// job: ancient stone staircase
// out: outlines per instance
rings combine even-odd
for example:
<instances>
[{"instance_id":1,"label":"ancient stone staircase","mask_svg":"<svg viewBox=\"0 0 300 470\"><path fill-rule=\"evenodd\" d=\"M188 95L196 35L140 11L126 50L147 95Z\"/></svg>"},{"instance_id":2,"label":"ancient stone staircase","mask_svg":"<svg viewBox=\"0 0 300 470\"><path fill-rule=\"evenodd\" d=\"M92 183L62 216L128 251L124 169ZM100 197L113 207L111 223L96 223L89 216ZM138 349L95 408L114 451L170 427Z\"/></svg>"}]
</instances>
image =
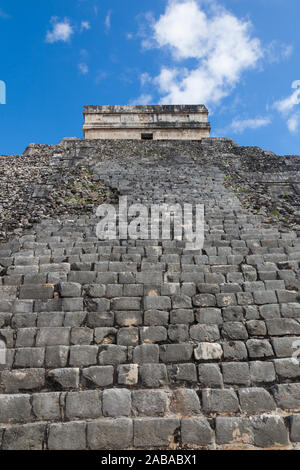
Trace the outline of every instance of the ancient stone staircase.
<instances>
[{"instance_id":1,"label":"ancient stone staircase","mask_svg":"<svg viewBox=\"0 0 300 470\"><path fill-rule=\"evenodd\" d=\"M300 282L300 242L296 232L280 231L276 227L265 224L262 218L244 210L236 196L224 186L225 175L217 168L179 153L170 158L162 151L159 159L127 157L117 161L99 161L93 157L91 167L95 175L133 202L147 204L169 202L205 204L205 243L202 251L187 251L183 240L127 240L99 241L95 234L97 216L76 217L42 221L31 231L0 246L0 263L6 270L0 280L0 338L7 346L6 363L0 366L0 440L2 449L139 449L300 448L300 369L296 354L300 346L300 306L298 294Z\"/></svg>"}]
</instances>

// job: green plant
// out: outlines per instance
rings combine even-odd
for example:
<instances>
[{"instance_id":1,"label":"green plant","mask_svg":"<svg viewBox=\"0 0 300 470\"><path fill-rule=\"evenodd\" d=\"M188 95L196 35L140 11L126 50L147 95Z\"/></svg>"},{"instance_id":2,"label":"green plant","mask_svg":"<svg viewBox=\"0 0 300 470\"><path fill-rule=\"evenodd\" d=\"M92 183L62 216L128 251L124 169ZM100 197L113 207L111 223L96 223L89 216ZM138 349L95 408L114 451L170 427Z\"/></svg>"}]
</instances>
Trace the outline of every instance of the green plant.
<instances>
[{"instance_id":1,"label":"green plant","mask_svg":"<svg viewBox=\"0 0 300 470\"><path fill-rule=\"evenodd\" d=\"M277 217L279 214L280 213L276 210L272 210L271 212L270 210L270 214L273 216Z\"/></svg>"}]
</instances>

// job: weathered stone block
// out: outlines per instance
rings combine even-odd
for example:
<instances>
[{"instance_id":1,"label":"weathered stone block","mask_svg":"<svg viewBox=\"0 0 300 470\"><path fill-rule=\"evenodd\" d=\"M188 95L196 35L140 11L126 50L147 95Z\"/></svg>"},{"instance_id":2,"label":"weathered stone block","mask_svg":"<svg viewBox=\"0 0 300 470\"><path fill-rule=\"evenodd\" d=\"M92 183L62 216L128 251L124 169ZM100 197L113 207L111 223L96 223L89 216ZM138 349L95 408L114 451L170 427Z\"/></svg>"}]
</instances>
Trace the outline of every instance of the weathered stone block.
<instances>
[{"instance_id":1,"label":"weathered stone block","mask_svg":"<svg viewBox=\"0 0 300 470\"><path fill-rule=\"evenodd\" d=\"M262 318L265 320L280 318L280 306L277 304L266 304L268 305L263 305L259 307L259 311Z\"/></svg>"},{"instance_id":2,"label":"weathered stone block","mask_svg":"<svg viewBox=\"0 0 300 470\"><path fill-rule=\"evenodd\" d=\"M99 357L99 364L102 365L116 365L124 363L126 363L127 359L127 347L123 346L115 345L105 345L107 346L102 346L98 349L100 350Z\"/></svg>"},{"instance_id":3,"label":"weathered stone block","mask_svg":"<svg viewBox=\"0 0 300 470\"><path fill-rule=\"evenodd\" d=\"M129 327L127 328L121 328L118 330L117 339L117 343L118 345L129 346L136 346L139 342L139 328Z\"/></svg>"},{"instance_id":4,"label":"weathered stone block","mask_svg":"<svg viewBox=\"0 0 300 470\"><path fill-rule=\"evenodd\" d=\"M94 331L94 338L96 343L100 345L107 344L115 343L116 341L117 330L116 328L108 327L104 327L100 328L96 328Z\"/></svg>"},{"instance_id":5,"label":"weathered stone block","mask_svg":"<svg viewBox=\"0 0 300 470\"><path fill-rule=\"evenodd\" d=\"M176 383L181 382L197 382L197 375L196 368L195 364L191 363L186 363L188 364L177 364L171 365L167 367L168 373L169 378L170 382Z\"/></svg>"},{"instance_id":6,"label":"weathered stone block","mask_svg":"<svg viewBox=\"0 0 300 470\"><path fill-rule=\"evenodd\" d=\"M204 412L209 413L236 413L239 409L239 403L236 394L233 390L227 389L220 390L214 389L204 389L202 392L202 407Z\"/></svg>"},{"instance_id":7,"label":"weathered stone block","mask_svg":"<svg viewBox=\"0 0 300 470\"><path fill-rule=\"evenodd\" d=\"M172 399L170 406L170 411L176 414L176 415L180 415L184 417L196 415L200 413L200 401L196 391L182 388L184 389L178 389L173 391Z\"/></svg>"},{"instance_id":8,"label":"weathered stone block","mask_svg":"<svg viewBox=\"0 0 300 470\"><path fill-rule=\"evenodd\" d=\"M17 425L6 428L3 438L3 442L2 447L3 450L14 450L18 451L25 450L43 450L45 444L44 441L45 435L46 423L41 423L37 424L26 424L21 426L17 426Z\"/></svg>"},{"instance_id":9,"label":"weathered stone block","mask_svg":"<svg viewBox=\"0 0 300 470\"><path fill-rule=\"evenodd\" d=\"M112 310L116 311L120 311L124 310L127 311L136 310L140 310L141 306L141 298L139 297L122 297L120 298L115 298L112 302Z\"/></svg>"},{"instance_id":10,"label":"weathered stone block","mask_svg":"<svg viewBox=\"0 0 300 470\"><path fill-rule=\"evenodd\" d=\"M134 420L134 446L138 448L148 449L154 447L160 447L164 448L169 446L174 443L176 431L180 428L180 420L173 418L138 418Z\"/></svg>"},{"instance_id":11,"label":"weathered stone block","mask_svg":"<svg viewBox=\"0 0 300 470\"><path fill-rule=\"evenodd\" d=\"M199 384L204 388L222 388L223 386L223 378L218 365L214 364L200 364L198 367L199 380Z\"/></svg>"},{"instance_id":12,"label":"weathered stone block","mask_svg":"<svg viewBox=\"0 0 300 470\"><path fill-rule=\"evenodd\" d=\"M131 394L129 390L125 389L108 389L103 391L102 397L103 415L110 417L131 416Z\"/></svg>"},{"instance_id":13,"label":"weathered stone block","mask_svg":"<svg viewBox=\"0 0 300 470\"><path fill-rule=\"evenodd\" d=\"M300 383L292 383L290 384L285 384L275 385L273 389L271 390L274 396L275 401L278 407L287 410L295 410L300 411Z\"/></svg>"},{"instance_id":14,"label":"weathered stone block","mask_svg":"<svg viewBox=\"0 0 300 470\"><path fill-rule=\"evenodd\" d=\"M17 393L22 390L35 390L40 389L44 386L45 380L45 369L19 369L10 371L6 370L1 372L0 382L2 386L5 393Z\"/></svg>"},{"instance_id":15,"label":"weathered stone block","mask_svg":"<svg viewBox=\"0 0 300 470\"><path fill-rule=\"evenodd\" d=\"M149 297L144 297L144 309L147 310L159 310L163 311L172 309L171 308L171 301L170 297L162 296L147 296Z\"/></svg>"},{"instance_id":16,"label":"weathered stone block","mask_svg":"<svg viewBox=\"0 0 300 470\"><path fill-rule=\"evenodd\" d=\"M32 407L34 416L39 420L59 420L61 417L61 412L60 407L63 394L59 392L54 392L52 393L45 393L33 394L32 399Z\"/></svg>"},{"instance_id":17,"label":"weathered stone block","mask_svg":"<svg viewBox=\"0 0 300 470\"><path fill-rule=\"evenodd\" d=\"M168 340L167 339L167 331L165 327L161 326L154 326L150 327L144 327L140 329L140 332L141 342L146 343L157 343Z\"/></svg>"},{"instance_id":18,"label":"weathered stone block","mask_svg":"<svg viewBox=\"0 0 300 470\"><path fill-rule=\"evenodd\" d=\"M133 355L133 362L137 364L159 363L159 347L158 345L150 344L144 344L134 348Z\"/></svg>"},{"instance_id":19,"label":"weathered stone block","mask_svg":"<svg viewBox=\"0 0 300 470\"><path fill-rule=\"evenodd\" d=\"M250 339L246 343L250 359L256 359L272 357L274 356L274 353L271 345L269 341L264 339L265 340L255 339Z\"/></svg>"},{"instance_id":20,"label":"weathered stone block","mask_svg":"<svg viewBox=\"0 0 300 470\"><path fill-rule=\"evenodd\" d=\"M239 306L229 306L227 307L223 307L222 309L222 313L224 321L225 322L243 322L244 318L244 309L246 308Z\"/></svg>"},{"instance_id":21,"label":"weathered stone block","mask_svg":"<svg viewBox=\"0 0 300 470\"><path fill-rule=\"evenodd\" d=\"M169 407L170 399L170 395L167 391L153 390L139 390L132 392L132 404L134 412L138 416L164 416L167 412Z\"/></svg>"},{"instance_id":22,"label":"weathered stone block","mask_svg":"<svg viewBox=\"0 0 300 470\"><path fill-rule=\"evenodd\" d=\"M192 308L192 304L191 297L186 295L176 295L172 297L172 308L175 309L188 309Z\"/></svg>"},{"instance_id":23,"label":"weathered stone block","mask_svg":"<svg viewBox=\"0 0 300 470\"><path fill-rule=\"evenodd\" d=\"M126 449L132 447L133 439L133 424L131 419L123 418L118 418L116 419L102 419L98 421L91 422L87 424L87 435L88 447L92 450L106 450L110 449L114 450Z\"/></svg>"},{"instance_id":24,"label":"weathered stone block","mask_svg":"<svg viewBox=\"0 0 300 470\"><path fill-rule=\"evenodd\" d=\"M224 339L231 340L247 340L248 338L248 334L245 326L240 322L225 322L222 328L222 335Z\"/></svg>"},{"instance_id":25,"label":"weathered stone block","mask_svg":"<svg viewBox=\"0 0 300 470\"><path fill-rule=\"evenodd\" d=\"M187 361L191 359L193 352L193 345L187 343L182 344L169 344L160 346L160 355L161 361L166 363Z\"/></svg>"},{"instance_id":26,"label":"weathered stone block","mask_svg":"<svg viewBox=\"0 0 300 470\"><path fill-rule=\"evenodd\" d=\"M61 327L63 326L64 318L65 314L62 312L42 312L37 314L37 327L41 328L44 327Z\"/></svg>"},{"instance_id":27,"label":"weathered stone block","mask_svg":"<svg viewBox=\"0 0 300 470\"><path fill-rule=\"evenodd\" d=\"M280 318L276 319L266 320L267 329L270 336L274 336L295 335L300 335L300 324L297 320L293 319L285 318Z\"/></svg>"},{"instance_id":28,"label":"weathered stone block","mask_svg":"<svg viewBox=\"0 0 300 470\"><path fill-rule=\"evenodd\" d=\"M280 380L284 380L288 379L291 380L300 379L300 365L298 361L293 358L287 359L289 358L285 359L277 359L273 361L275 368L276 373L278 377Z\"/></svg>"},{"instance_id":29,"label":"weathered stone block","mask_svg":"<svg viewBox=\"0 0 300 470\"><path fill-rule=\"evenodd\" d=\"M75 367L82 367L89 366L97 364L98 346L83 345L79 346L70 346L70 357L69 362L70 366Z\"/></svg>"},{"instance_id":30,"label":"weathered stone block","mask_svg":"<svg viewBox=\"0 0 300 470\"><path fill-rule=\"evenodd\" d=\"M144 317L144 324L147 326L151 326L168 325L169 319L169 313L164 311L154 310L149 310L145 312Z\"/></svg>"},{"instance_id":31,"label":"weathered stone block","mask_svg":"<svg viewBox=\"0 0 300 470\"><path fill-rule=\"evenodd\" d=\"M196 313L196 320L201 324L219 325L223 323L222 313L221 309L213 308L200 308Z\"/></svg>"},{"instance_id":32,"label":"weathered stone block","mask_svg":"<svg viewBox=\"0 0 300 470\"><path fill-rule=\"evenodd\" d=\"M45 354L45 348L18 348L16 351L14 365L17 368L39 368L43 367Z\"/></svg>"},{"instance_id":33,"label":"weathered stone block","mask_svg":"<svg viewBox=\"0 0 300 470\"><path fill-rule=\"evenodd\" d=\"M34 285L24 285L20 287L20 291L19 298L22 299L34 299L45 300L53 298L54 294L54 286L52 285L40 285L42 286Z\"/></svg>"},{"instance_id":34,"label":"weathered stone block","mask_svg":"<svg viewBox=\"0 0 300 470\"><path fill-rule=\"evenodd\" d=\"M65 410L65 414L66 418L70 420L75 419L93 419L98 418L102 415L100 393L97 391L82 391L76 392L67 393L66 398Z\"/></svg>"},{"instance_id":35,"label":"weathered stone block","mask_svg":"<svg viewBox=\"0 0 300 470\"><path fill-rule=\"evenodd\" d=\"M138 364L127 364L123 365L119 365L117 370L118 372L118 384L130 386L131 385L136 385L138 382L138 372L139 368Z\"/></svg>"},{"instance_id":36,"label":"weathered stone block","mask_svg":"<svg viewBox=\"0 0 300 470\"><path fill-rule=\"evenodd\" d=\"M114 324L114 320L115 316L113 312L92 312L87 314L87 326L91 328L104 327L112 327Z\"/></svg>"},{"instance_id":37,"label":"weathered stone block","mask_svg":"<svg viewBox=\"0 0 300 470\"><path fill-rule=\"evenodd\" d=\"M245 363L231 362L233 363L223 363L222 368L224 383L231 385L241 385L248 386L250 385L250 381L249 364Z\"/></svg>"},{"instance_id":38,"label":"weathered stone block","mask_svg":"<svg viewBox=\"0 0 300 470\"><path fill-rule=\"evenodd\" d=\"M213 433L211 428L207 420L203 418L187 418L181 420L181 439L184 446L195 448L195 446L198 447L207 446L211 444L213 439Z\"/></svg>"},{"instance_id":39,"label":"weathered stone block","mask_svg":"<svg viewBox=\"0 0 300 470\"><path fill-rule=\"evenodd\" d=\"M190 329L190 333L191 339L201 342L215 342L215 341L220 339L220 334L219 329L217 325L203 325L197 324L199 325L193 325Z\"/></svg>"},{"instance_id":40,"label":"weathered stone block","mask_svg":"<svg viewBox=\"0 0 300 470\"><path fill-rule=\"evenodd\" d=\"M168 382L167 369L164 364L144 364L139 367L141 380L143 386L150 388L157 388L166 385Z\"/></svg>"},{"instance_id":41,"label":"weathered stone block","mask_svg":"<svg viewBox=\"0 0 300 470\"><path fill-rule=\"evenodd\" d=\"M104 312L108 312L110 309L110 302L108 299L102 298L94 298L86 300L86 304L88 312L100 313L103 314ZM111 326L109 325L96 325L99 326ZM79 309L73 309L76 310L81 310Z\"/></svg>"},{"instance_id":42,"label":"weathered stone block","mask_svg":"<svg viewBox=\"0 0 300 470\"><path fill-rule=\"evenodd\" d=\"M48 450L82 450L86 449L86 422L72 422L68 423L51 424L49 427L48 446Z\"/></svg>"},{"instance_id":43,"label":"weathered stone block","mask_svg":"<svg viewBox=\"0 0 300 470\"><path fill-rule=\"evenodd\" d=\"M254 444L258 447L264 448L273 447L277 448L280 446L284 446L288 445L288 431L285 425L283 418L280 416L264 416L262 417L250 417L250 421L252 426L254 437Z\"/></svg>"},{"instance_id":44,"label":"weathered stone block","mask_svg":"<svg viewBox=\"0 0 300 470\"><path fill-rule=\"evenodd\" d=\"M224 356L225 359L239 361L244 360L248 358L248 354L247 349L244 343L240 341L231 341L227 342L223 342L222 344Z\"/></svg>"},{"instance_id":45,"label":"weathered stone block","mask_svg":"<svg viewBox=\"0 0 300 470\"><path fill-rule=\"evenodd\" d=\"M254 320L249 320L251 321L247 321L246 325L248 332L250 336L266 336L267 332L266 326L264 321Z\"/></svg>"},{"instance_id":46,"label":"weathered stone block","mask_svg":"<svg viewBox=\"0 0 300 470\"><path fill-rule=\"evenodd\" d=\"M290 418L290 440L293 442L300 442L300 415L298 414L296 415L292 415Z\"/></svg>"},{"instance_id":47,"label":"weathered stone block","mask_svg":"<svg viewBox=\"0 0 300 470\"><path fill-rule=\"evenodd\" d=\"M236 445L237 448L254 443L254 439L253 432L251 425L248 419L243 418L217 417L215 421L216 425L216 443L219 445L223 445L227 444Z\"/></svg>"},{"instance_id":48,"label":"weathered stone block","mask_svg":"<svg viewBox=\"0 0 300 470\"><path fill-rule=\"evenodd\" d=\"M71 345L89 345L92 343L93 339L93 330L89 328L79 327L72 328L70 341Z\"/></svg>"},{"instance_id":49,"label":"weathered stone block","mask_svg":"<svg viewBox=\"0 0 300 470\"><path fill-rule=\"evenodd\" d=\"M299 339L299 337L281 337L277 338L273 338L271 342L276 355L278 358L284 357L288 358L292 357L295 352L296 352L299 345L298 343Z\"/></svg>"},{"instance_id":50,"label":"weathered stone block","mask_svg":"<svg viewBox=\"0 0 300 470\"><path fill-rule=\"evenodd\" d=\"M259 305L268 304L276 304L277 300L276 294L275 291L270 291L258 290L253 293L255 303Z\"/></svg>"},{"instance_id":51,"label":"weathered stone block","mask_svg":"<svg viewBox=\"0 0 300 470\"><path fill-rule=\"evenodd\" d=\"M30 395L19 395L0 395L0 423L6 424L21 423L25 423L31 420L31 412Z\"/></svg>"},{"instance_id":52,"label":"weathered stone block","mask_svg":"<svg viewBox=\"0 0 300 470\"><path fill-rule=\"evenodd\" d=\"M77 368L65 368L63 369L56 369L49 371L48 375L48 379L53 382L63 390L68 390L77 389L79 386L79 373L81 371Z\"/></svg>"},{"instance_id":53,"label":"weathered stone block","mask_svg":"<svg viewBox=\"0 0 300 470\"><path fill-rule=\"evenodd\" d=\"M84 368L82 372L82 376L85 383L95 385L93 386L105 387L113 384L113 380L114 368L113 366L93 366L88 368Z\"/></svg>"},{"instance_id":54,"label":"weathered stone block","mask_svg":"<svg viewBox=\"0 0 300 470\"><path fill-rule=\"evenodd\" d=\"M223 354L223 350L221 345L217 343L210 343L204 342L206 343L199 343L197 347L196 347L194 351L194 355L196 360L219 360L222 358Z\"/></svg>"},{"instance_id":55,"label":"weathered stone block","mask_svg":"<svg viewBox=\"0 0 300 470\"><path fill-rule=\"evenodd\" d=\"M250 365L250 375L252 383L257 384L264 384L264 383L268 384L274 382L276 378L275 370L274 366L272 362L266 362L258 361L252 362L251 360Z\"/></svg>"},{"instance_id":56,"label":"weathered stone block","mask_svg":"<svg viewBox=\"0 0 300 470\"><path fill-rule=\"evenodd\" d=\"M176 310L172 310L170 313L170 323L175 324L192 324L194 321L194 314L192 309L178 309Z\"/></svg>"},{"instance_id":57,"label":"weathered stone block","mask_svg":"<svg viewBox=\"0 0 300 470\"><path fill-rule=\"evenodd\" d=\"M115 316L116 324L122 327L129 327L138 326L142 324L143 323L143 319L142 312L138 311L117 311L116 313L115 311Z\"/></svg>"},{"instance_id":58,"label":"weathered stone block","mask_svg":"<svg viewBox=\"0 0 300 470\"><path fill-rule=\"evenodd\" d=\"M216 299L218 308L219 307L226 307L230 306L235 305L237 304L236 295L233 293L223 293L221 294L216 294Z\"/></svg>"},{"instance_id":59,"label":"weathered stone block","mask_svg":"<svg viewBox=\"0 0 300 470\"><path fill-rule=\"evenodd\" d=\"M67 346L50 346L46 348L45 359L45 364L46 368L61 368L66 367L68 359L69 351L69 347Z\"/></svg>"},{"instance_id":60,"label":"weathered stone block","mask_svg":"<svg viewBox=\"0 0 300 470\"><path fill-rule=\"evenodd\" d=\"M52 327L54 328L40 328L37 333L36 342L36 346L40 347L47 346L54 346L69 345L70 339L70 328L58 328Z\"/></svg>"},{"instance_id":61,"label":"weathered stone block","mask_svg":"<svg viewBox=\"0 0 300 470\"><path fill-rule=\"evenodd\" d=\"M59 290L61 297L66 297L73 298L78 297L78 299L81 295L81 284L77 283L65 282L61 282L59 285Z\"/></svg>"},{"instance_id":62,"label":"weathered stone block","mask_svg":"<svg viewBox=\"0 0 300 470\"><path fill-rule=\"evenodd\" d=\"M208 294L199 294L193 297L193 305L197 307L215 307L216 305L216 299L215 295L210 294L206 293Z\"/></svg>"},{"instance_id":63,"label":"weathered stone block","mask_svg":"<svg viewBox=\"0 0 300 470\"><path fill-rule=\"evenodd\" d=\"M180 325L170 325L168 329L168 336L171 341L177 343L184 343L188 341L189 339L189 329L188 325L182 324L178 324Z\"/></svg>"},{"instance_id":64,"label":"weathered stone block","mask_svg":"<svg viewBox=\"0 0 300 470\"><path fill-rule=\"evenodd\" d=\"M89 285L86 285L84 289L87 296L94 298L98 298L105 297L106 290L106 286L103 284L93 284Z\"/></svg>"},{"instance_id":65,"label":"weathered stone block","mask_svg":"<svg viewBox=\"0 0 300 470\"><path fill-rule=\"evenodd\" d=\"M268 392L263 388L258 388L252 387L254 388L249 388L239 389L238 392L241 407L242 411L251 414L259 413L268 412L275 410L276 406L274 400Z\"/></svg>"}]
</instances>

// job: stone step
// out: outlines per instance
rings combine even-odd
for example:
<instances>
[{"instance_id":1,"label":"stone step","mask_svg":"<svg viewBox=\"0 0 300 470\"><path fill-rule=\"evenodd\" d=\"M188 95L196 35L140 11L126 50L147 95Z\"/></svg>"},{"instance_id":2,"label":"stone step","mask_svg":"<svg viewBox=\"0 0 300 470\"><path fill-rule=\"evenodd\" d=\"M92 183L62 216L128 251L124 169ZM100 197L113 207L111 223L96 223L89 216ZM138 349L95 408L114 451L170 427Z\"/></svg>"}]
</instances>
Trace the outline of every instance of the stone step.
<instances>
[{"instance_id":1,"label":"stone step","mask_svg":"<svg viewBox=\"0 0 300 470\"><path fill-rule=\"evenodd\" d=\"M61 423L44 421L22 425L11 425L2 428L0 448L4 450L91 450L162 449L171 451L178 449L263 449L267 448L282 449L292 449L295 443L299 441L299 415L291 414L286 417L276 413L270 416L262 415L251 417L219 417L208 420L202 417L194 416L185 418L175 417L153 418L149 417L133 418L120 417L116 418L104 418L89 420L80 420Z\"/></svg>"},{"instance_id":2,"label":"stone step","mask_svg":"<svg viewBox=\"0 0 300 470\"><path fill-rule=\"evenodd\" d=\"M67 422L74 420L108 418L133 417L159 417L182 418L188 417L199 418L205 415L208 419L213 415L221 415L225 412L235 416L243 414L258 415L263 412L275 412L277 407L282 410L291 410L299 408L299 403L293 400L286 407L282 402L282 392L289 389L287 385L282 385L280 390L275 387L269 391L262 387L242 388L237 392L232 389L203 389L203 390L180 388L173 390L166 388L162 389L132 390L125 388L107 388L102 391L98 390L92 390L65 392L50 392L26 394L0 394L0 425L30 423L42 421ZM294 389L299 388L299 384L293 384Z\"/></svg>"},{"instance_id":3,"label":"stone step","mask_svg":"<svg viewBox=\"0 0 300 470\"><path fill-rule=\"evenodd\" d=\"M274 338L271 342L264 340L249 340L246 344L236 341L213 343L198 343L194 349L192 344L171 344L161 347L150 345L139 346L132 348L110 344L100 347L89 345L62 346L58 345L43 347L8 349L5 355L1 354L5 361L0 367L0 388L3 393L18 393L23 390L37 390L53 389L53 385L63 390L83 388L125 385L129 386L158 387L169 384L220 388L233 387L237 389L241 387L270 386L276 383L288 384L300 379L300 370L297 358L285 351L293 350L295 338L281 343L280 338ZM279 352L276 358L274 350ZM297 337L296 344L300 343Z\"/></svg>"}]
</instances>

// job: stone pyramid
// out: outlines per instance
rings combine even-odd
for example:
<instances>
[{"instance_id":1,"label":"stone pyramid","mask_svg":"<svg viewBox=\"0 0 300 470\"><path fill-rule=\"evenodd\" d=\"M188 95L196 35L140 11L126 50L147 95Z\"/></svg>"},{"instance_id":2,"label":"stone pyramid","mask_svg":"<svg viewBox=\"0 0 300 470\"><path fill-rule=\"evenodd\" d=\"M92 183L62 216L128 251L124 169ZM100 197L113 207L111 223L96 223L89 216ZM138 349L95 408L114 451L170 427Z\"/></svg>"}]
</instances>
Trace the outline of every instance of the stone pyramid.
<instances>
[{"instance_id":1,"label":"stone pyramid","mask_svg":"<svg viewBox=\"0 0 300 470\"><path fill-rule=\"evenodd\" d=\"M200 141L162 142L65 140L56 146L30 145L17 165L26 165L26 161L43 162L50 172L63 175L86 168L94 181L103 183L116 198L126 195L130 204L137 202L146 205L167 203L205 204L205 238L203 248L197 251L188 250L183 240L120 239L100 241L96 235L97 218L94 211L65 214L41 217L32 227L10 234L0 246L0 337L5 358L0 367L0 449L203 449L300 448L300 306L298 293L300 284L300 242L299 209L300 157L280 157L257 148L238 147L232 140L207 138ZM46 179L43 185L30 189L36 205L47 206L47 193L60 189Z\"/></svg>"}]
</instances>

